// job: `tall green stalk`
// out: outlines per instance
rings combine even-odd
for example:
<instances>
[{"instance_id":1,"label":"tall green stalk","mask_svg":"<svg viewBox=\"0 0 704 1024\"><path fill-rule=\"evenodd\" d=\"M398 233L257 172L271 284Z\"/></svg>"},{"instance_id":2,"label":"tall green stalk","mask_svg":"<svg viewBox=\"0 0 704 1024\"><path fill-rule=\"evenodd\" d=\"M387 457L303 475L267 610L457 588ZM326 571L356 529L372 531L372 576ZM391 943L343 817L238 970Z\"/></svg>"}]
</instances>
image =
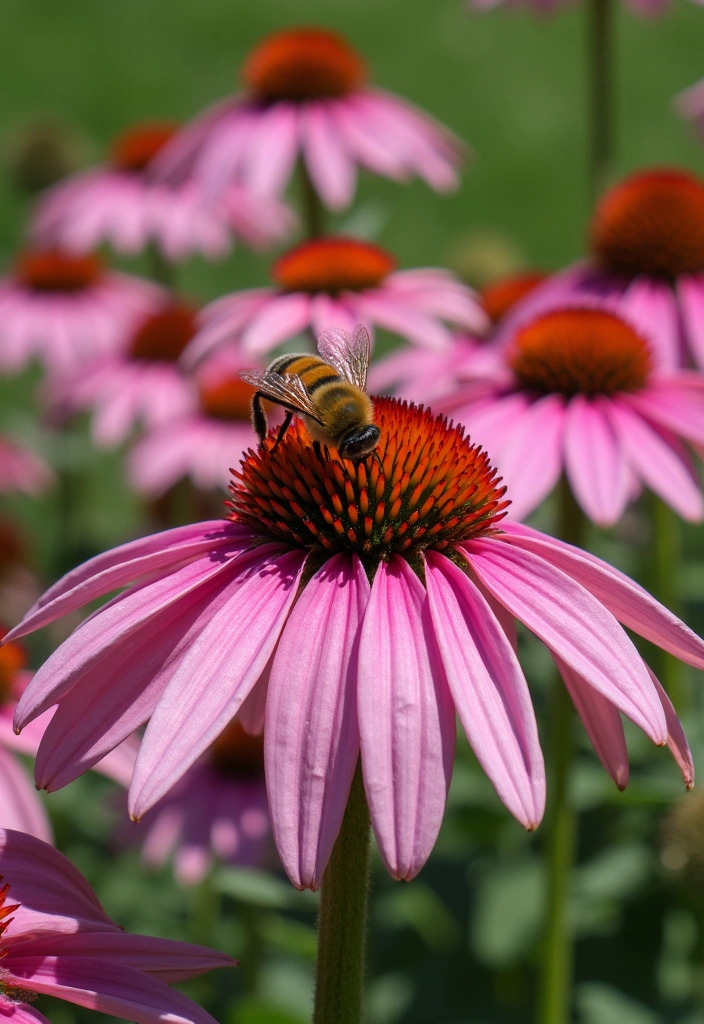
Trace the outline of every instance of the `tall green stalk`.
<instances>
[{"instance_id":1,"label":"tall green stalk","mask_svg":"<svg viewBox=\"0 0 704 1024\"><path fill-rule=\"evenodd\" d=\"M654 564L654 582L653 589L659 601L675 614L680 615L680 598L679 579L682 563L682 523L677 514L657 496L653 496ZM683 662L659 648L657 652L659 660L658 675L670 698L680 714L687 712L690 696L688 690Z\"/></svg>"},{"instance_id":2,"label":"tall green stalk","mask_svg":"<svg viewBox=\"0 0 704 1024\"><path fill-rule=\"evenodd\" d=\"M301 186L302 215L307 234L311 240L325 234L325 210L314 184L303 161L301 161L299 167Z\"/></svg>"},{"instance_id":3,"label":"tall green stalk","mask_svg":"<svg viewBox=\"0 0 704 1024\"><path fill-rule=\"evenodd\" d=\"M548 777L548 808L544 851L548 877L546 917L539 973L537 1024L569 1024L570 1016L573 966L573 939L569 917L570 890L577 835L577 816L569 789L574 751L573 732L574 711L570 697L560 677L554 679L550 702L550 724L547 771ZM560 537L569 543L581 544L585 528L584 517L572 494L567 481L563 478L559 494L560 510Z\"/></svg>"},{"instance_id":4,"label":"tall green stalk","mask_svg":"<svg viewBox=\"0 0 704 1024\"><path fill-rule=\"evenodd\" d=\"M588 38L587 47L589 110L589 149L588 158L590 198L592 205L608 184L612 173L614 129L614 106L612 92L613 58L613 0L587 0Z\"/></svg>"},{"instance_id":5,"label":"tall green stalk","mask_svg":"<svg viewBox=\"0 0 704 1024\"><path fill-rule=\"evenodd\" d=\"M362 1018L364 961L369 873L370 839L369 814L362 780L361 767L358 763L341 829L322 880L318 935L314 1024L359 1024Z\"/></svg>"}]
</instances>

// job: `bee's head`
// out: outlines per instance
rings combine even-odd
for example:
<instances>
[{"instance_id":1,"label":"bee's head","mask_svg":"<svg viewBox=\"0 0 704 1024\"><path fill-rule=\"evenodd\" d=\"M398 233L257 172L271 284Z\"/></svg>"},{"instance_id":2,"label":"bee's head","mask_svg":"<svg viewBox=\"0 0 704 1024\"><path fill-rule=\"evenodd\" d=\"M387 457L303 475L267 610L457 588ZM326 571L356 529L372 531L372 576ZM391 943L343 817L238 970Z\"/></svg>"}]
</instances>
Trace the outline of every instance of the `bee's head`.
<instances>
[{"instance_id":1,"label":"bee's head","mask_svg":"<svg viewBox=\"0 0 704 1024\"><path fill-rule=\"evenodd\" d=\"M354 461L361 459L375 450L380 438L380 428L374 424L370 424L350 432L338 443L338 450L341 457Z\"/></svg>"}]
</instances>

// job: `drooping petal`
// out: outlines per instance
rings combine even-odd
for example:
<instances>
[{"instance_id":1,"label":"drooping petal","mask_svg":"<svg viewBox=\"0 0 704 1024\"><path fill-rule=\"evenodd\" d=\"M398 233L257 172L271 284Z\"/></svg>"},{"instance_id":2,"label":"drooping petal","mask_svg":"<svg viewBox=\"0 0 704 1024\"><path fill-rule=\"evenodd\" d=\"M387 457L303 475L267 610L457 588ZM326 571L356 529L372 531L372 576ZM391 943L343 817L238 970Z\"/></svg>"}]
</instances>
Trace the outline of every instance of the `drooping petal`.
<instances>
[{"instance_id":1,"label":"drooping petal","mask_svg":"<svg viewBox=\"0 0 704 1024\"><path fill-rule=\"evenodd\" d=\"M617 787L622 790L627 786L629 775L628 754L623 727L619 711L609 700L587 683L565 662L553 653L554 660L596 753L604 767L614 781Z\"/></svg>"},{"instance_id":2,"label":"drooping petal","mask_svg":"<svg viewBox=\"0 0 704 1024\"><path fill-rule=\"evenodd\" d=\"M52 1024L46 1017L33 1007L25 1003L18 1003L10 1002L0 995L0 1019L5 1024Z\"/></svg>"},{"instance_id":3,"label":"drooping petal","mask_svg":"<svg viewBox=\"0 0 704 1024\"><path fill-rule=\"evenodd\" d=\"M9 971L7 982L37 993L55 996L80 1006L141 1024L218 1024L213 1017L179 992L167 986L163 981L128 967L95 959L51 956L22 958L11 956L3 966Z\"/></svg>"},{"instance_id":4,"label":"drooping petal","mask_svg":"<svg viewBox=\"0 0 704 1024\"><path fill-rule=\"evenodd\" d=\"M508 489L507 493L512 502L509 511L512 517L523 518L536 508L557 483L562 469L563 457L564 403L560 396L548 395L532 404L514 423L503 439L498 462L498 467Z\"/></svg>"},{"instance_id":5,"label":"drooping petal","mask_svg":"<svg viewBox=\"0 0 704 1024\"><path fill-rule=\"evenodd\" d=\"M54 840L51 825L43 804L24 765L9 751L0 746L0 827L30 834L50 844Z\"/></svg>"},{"instance_id":6,"label":"drooping petal","mask_svg":"<svg viewBox=\"0 0 704 1024\"><path fill-rule=\"evenodd\" d=\"M244 700L263 672L275 647L295 597L306 554L303 550L271 552L268 545L260 561L243 576L241 584L191 645L170 682L148 725L137 762L130 792L129 811L137 819L166 793L234 718Z\"/></svg>"},{"instance_id":7,"label":"drooping petal","mask_svg":"<svg viewBox=\"0 0 704 1024\"><path fill-rule=\"evenodd\" d=\"M96 557L72 570L50 588L29 611L22 622L4 638L5 642L33 631L67 614L112 591L155 573L166 574L209 551L232 545L234 549L242 547L249 535L241 527L215 520L177 528L129 542Z\"/></svg>"},{"instance_id":8,"label":"drooping petal","mask_svg":"<svg viewBox=\"0 0 704 1024\"><path fill-rule=\"evenodd\" d=\"M318 888L343 818L360 748L357 712L357 690L359 629L371 589L358 557L338 555L328 560L307 584L291 614L279 642L271 674L266 717L265 742L266 776L274 835L282 862L294 885L300 888ZM300 644L305 636L305 650Z\"/></svg>"},{"instance_id":9,"label":"drooping petal","mask_svg":"<svg viewBox=\"0 0 704 1024\"><path fill-rule=\"evenodd\" d=\"M349 205L353 197L356 184L356 169L354 161L349 154L334 115L334 103L311 102L301 110L303 146L306 166L317 191L325 205L334 210L339 210Z\"/></svg>"},{"instance_id":10,"label":"drooping petal","mask_svg":"<svg viewBox=\"0 0 704 1024\"><path fill-rule=\"evenodd\" d=\"M545 803L545 770L530 693L516 655L502 628L478 589L458 567L441 553L427 553L426 583L431 619L450 690L465 733L482 766L494 785L501 800L524 827L534 830L542 819Z\"/></svg>"},{"instance_id":11,"label":"drooping petal","mask_svg":"<svg viewBox=\"0 0 704 1024\"><path fill-rule=\"evenodd\" d=\"M255 313L249 324L242 332L241 343L243 352L250 356L259 355L292 338L309 324L310 316L311 300L309 295L298 292L291 292L273 297L259 312Z\"/></svg>"},{"instance_id":12,"label":"drooping petal","mask_svg":"<svg viewBox=\"0 0 704 1024\"><path fill-rule=\"evenodd\" d=\"M566 574L533 553L493 539L470 540L464 547L472 567L487 588L521 621L586 681L635 722L655 743L664 744L667 738L665 716L654 688L637 651L612 614L588 591Z\"/></svg>"},{"instance_id":13,"label":"drooping petal","mask_svg":"<svg viewBox=\"0 0 704 1024\"><path fill-rule=\"evenodd\" d=\"M450 780L455 746L455 721L454 708L434 642L424 588L404 559L394 555L388 563L379 562L360 633L358 704L364 781L372 822L384 863L394 878L408 880L417 874L430 854L441 825Z\"/></svg>"},{"instance_id":14,"label":"drooping petal","mask_svg":"<svg viewBox=\"0 0 704 1024\"><path fill-rule=\"evenodd\" d=\"M680 306L686 337L695 362L700 368L704 368L704 274L682 276L678 281L677 288ZM695 88L701 93L702 84L698 83Z\"/></svg>"},{"instance_id":15,"label":"drooping petal","mask_svg":"<svg viewBox=\"0 0 704 1024\"><path fill-rule=\"evenodd\" d=\"M591 520L603 527L611 526L620 518L627 503L629 477L620 439L613 429L604 406L610 403L575 395L568 404L565 419L565 436L564 440L566 469L571 488L580 505Z\"/></svg>"},{"instance_id":16,"label":"drooping petal","mask_svg":"<svg viewBox=\"0 0 704 1024\"><path fill-rule=\"evenodd\" d=\"M625 403L615 400L609 403L608 415L618 434L625 453L639 477L680 515L686 520L697 522L704 516L704 504L699 483L694 472L684 456L683 445L669 433L669 442L665 439L668 435L666 431L659 432Z\"/></svg>"},{"instance_id":17,"label":"drooping petal","mask_svg":"<svg viewBox=\"0 0 704 1024\"><path fill-rule=\"evenodd\" d=\"M88 958L119 964L151 975L166 983L174 982L197 976L215 968L233 966L232 958L226 954L201 946L177 940L130 934L119 929L109 932L83 932L53 936L50 941L52 955L63 958L72 957ZM38 956L46 953L48 945L46 937L25 941L17 952L22 958Z\"/></svg>"},{"instance_id":18,"label":"drooping petal","mask_svg":"<svg viewBox=\"0 0 704 1024\"><path fill-rule=\"evenodd\" d=\"M646 665L648 671L660 697L666 717L668 732L667 745L681 771L686 788L690 791L694 785L695 771L691 751L682 726L668 695L650 667Z\"/></svg>"},{"instance_id":19,"label":"drooping petal","mask_svg":"<svg viewBox=\"0 0 704 1024\"><path fill-rule=\"evenodd\" d=\"M669 379L655 383L646 391L623 395L622 400L652 422L659 424L695 445L704 446L704 392L688 385L685 377L684 387L674 376Z\"/></svg>"},{"instance_id":20,"label":"drooping petal","mask_svg":"<svg viewBox=\"0 0 704 1024\"><path fill-rule=\"evenodd\" d=\"M503 531L502 539L511 544L535 553L566 573L594 595L620 622L641 636L694 667L704 669L704 641L646 591L627 576L594 555L523 525L503 521L501 527Z\"/></svg>"}]
</instances>

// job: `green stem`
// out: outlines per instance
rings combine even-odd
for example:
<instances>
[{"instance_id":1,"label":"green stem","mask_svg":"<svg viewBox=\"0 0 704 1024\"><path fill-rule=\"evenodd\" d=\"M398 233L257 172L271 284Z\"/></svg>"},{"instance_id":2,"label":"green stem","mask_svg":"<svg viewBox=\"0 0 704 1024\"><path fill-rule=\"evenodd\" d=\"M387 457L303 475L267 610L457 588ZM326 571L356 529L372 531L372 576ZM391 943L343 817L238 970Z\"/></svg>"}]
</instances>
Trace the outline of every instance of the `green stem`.
<instances>
[{"instance_id":1,"label":"green stem","mask_svg":"<svg viewBox=\"0 0 704 1024\"><path fill-rule=\"evenodd\" d=\"M170 290L174 290L175 286L175 267L164 255L161 249L157 243L152 243L148 248L149 272L151 278L157 283Z\"/></svg>"},{"instance_id":2,"label":"green stem","mask_svg":"<svg viewBox=\"0 0 704 1024\"><path fill-rule=\"evenodd\" d=\"M359 1024L362 1018L364 958L369 872L370 837L369 816L360 767L358 763L342 825L322 881L320 913L318 923L318 952L317 956L314 1024Z\"/></svg>"},{"instance_id":3,"label":"green stem","mask_svg":"<svg viewBox=\"0 0 704 1024\"><path fill-rule=\"evenodd\" d=\"M675 614L680 616L679 579L682 562L682 524L676 513L658 497L653 496L654 550L654 590L659 601ZM680 714L688 710L689 696L683 663L673 656L662 650L658 650L659 662L659 677L670 698Z\"/></svg>"},{"instance_id":4,"label":"green stem","mask_svg":"<svg viewBox=\"0 0 704 1024\"><path fill-rule=\"evenodd\" d=\"M577 817L570 795L570 778L574 750L572 730L574 711L570 696L561 679L555 678L550 699L550 723L548 761L548 817L546 825L545 855L548 879L547 908L540 969L538 1010L536 1019L539 1024L567 1024L570 1020L573 959L573 939L569 917L569 900L577 832ZM580 544L585 530L585 519L572 494L567 481L563 478L560 491L560 536L569 543Z\"/></svg>"},{"instance_id":5,"label":"green stem","mask_svg":"<svg viewBox=\"0 0 704 1024\"><path fill-rule=\"evenodd\" d=\"M325 210L315 187L306 168L305 163L300 161L300 172L302 196L302 211L308 237L312 239L324 235Z\"/></svg>"},{"instance_id":6,"label":"green stem","mask_svg":"<svg viewBox=\"0 0 704 1024\"><path fill-rule=\"evenodd\" d=\"M590 199L593 204L610 181L613 158L613 113L612 86L613 14L611 0L587 0L588 33L588 84L590 113L589 134L589 175Z\"/></svg>"}]
</instances>

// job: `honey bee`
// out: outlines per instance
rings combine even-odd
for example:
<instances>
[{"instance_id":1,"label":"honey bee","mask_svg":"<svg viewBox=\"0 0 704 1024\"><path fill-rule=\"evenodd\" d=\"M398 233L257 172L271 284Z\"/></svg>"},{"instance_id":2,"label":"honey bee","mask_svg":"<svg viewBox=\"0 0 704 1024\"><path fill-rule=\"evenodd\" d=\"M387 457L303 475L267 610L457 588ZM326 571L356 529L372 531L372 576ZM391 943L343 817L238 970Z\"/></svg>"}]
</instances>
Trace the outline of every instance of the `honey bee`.
<instances>
[{"instance_id":1,"label":"honey bee","mask_svg":"<svg viewBox=\"0 0 704 1024\"><path fill-rule=\"evenodd\" d=\"M251 403L253 426L262 443L267 435L267 421L262 402L263 397L281 406L287 411L273 450L281 443L295 413L301 417L314 441L334 445L343 458L358 461L376 450L380 436L379 427L374 424L374 408L371 400L365 392L371 345L368 331L360 324L352 335L342 329L331 329L321 332L318 343L319 356L307 354L286 354L275 359L265 371L241 371L239 377L257 389Z\"/></svg>"}]
</instances>

